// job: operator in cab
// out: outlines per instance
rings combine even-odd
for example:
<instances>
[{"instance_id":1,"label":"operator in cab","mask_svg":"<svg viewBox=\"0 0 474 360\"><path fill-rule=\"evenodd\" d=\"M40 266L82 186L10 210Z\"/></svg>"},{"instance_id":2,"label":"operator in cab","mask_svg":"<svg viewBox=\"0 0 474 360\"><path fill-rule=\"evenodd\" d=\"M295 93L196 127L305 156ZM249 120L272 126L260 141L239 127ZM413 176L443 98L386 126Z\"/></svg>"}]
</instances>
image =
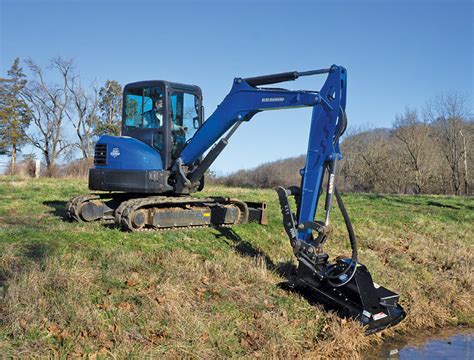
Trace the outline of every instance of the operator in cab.
<instances>
[{"instance_id":1,"label":"operator in cab","mask_svg":"<svg viewBox=\"0 0 474 360\"><path fill-rule=\"evenodd\" d=\"M156 128L154 129L160 128L163 124L163 99L161 94L160 96L153 100L153 107L151 110L144 112L143 116L143 127L146 128Z\"/></svg>"},{"instance_id":2,"label":"operator in cab","mask_svg":"<svg viewBox=\"0 0 474 360\"><path fill-rule=\"evenodd\" d=\"M156 129L160 128L163 124L163 98L161 94L153 100L153 105L152 109L143 113L143 128L151 128ZM184 135L187 129L186 127L178 125L172 120L172 131L181 133ZM175 118L172 116L173 120Z\"/></svg>"}]
</instances>

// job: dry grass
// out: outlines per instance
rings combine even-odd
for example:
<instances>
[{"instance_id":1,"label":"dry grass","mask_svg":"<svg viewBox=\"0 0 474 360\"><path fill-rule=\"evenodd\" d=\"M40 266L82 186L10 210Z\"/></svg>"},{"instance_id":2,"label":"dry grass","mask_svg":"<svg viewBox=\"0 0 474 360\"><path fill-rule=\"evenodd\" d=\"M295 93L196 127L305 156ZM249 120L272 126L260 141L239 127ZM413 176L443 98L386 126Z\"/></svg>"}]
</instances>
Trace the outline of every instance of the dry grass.
<instances>
[{"instance_id":1,"label":"dry grass","mask_svg":"<svg viewBox=\"0 0 474 360\"><path fill-rule=\"evenodd\" d=\"M230 233L211 229L153 234L129 234L97 224L64 223L59 216L68 197L86 190L83 181L31 180L18 186L15 179L7 178L0 185L0 303L0 353L14 357L66 357L70 356L196 358L258 357L271 358L358 358L388 336L415 333L421 329L461 325L472 326L474 310L472 296L474 256L473 252L472 199L429 197L380 197L365 195L352 195L346 198L359 236L361 260L369 267L376 281L400 293L408 315L406 320L393 329L367 338L358 323L342 319L311 305L298 295L281 290L276 284L283 280L276 271L277 266L291 259L291 252L282 228L274 193L267 191L218 188L209 189L207 193L229 194L251 200L263 199L269 203L269 226L263 227L252 224L239 227ZM329 249L334 255L348 252L339 215L335 210L334 223L339 226Z\"/></svg>"},{"instance_id":2,"label":"dry grass","mask_svg":"<svg viewBox=\"0 0 474 360\"><path fill-rule=\"evenodd\" d=\"M313 354L342 355L350 349L356 350L370 341L362 335L357 323L343 321L335 316L310 307L305 300L277 289L274 285L280 279L274 274L250 259L236 262L232 255L218 263L182 250L152 254L139 251L111 251L103 255L114 259L105 269L101 269L101 263L92 259L87 260L75 255L51 258L47 257L41 263L25 264L13 254L11 245L2 256L2 269L9 282L2 309L4 330L9 340L2 350L5 355L54 356L112 353L116 356L165 356L171 358L188 355L201 358L239 356L272 356L283 358ZM359 342L354 342L354 332L358 334Z\"/></svg>"}]
</instances>

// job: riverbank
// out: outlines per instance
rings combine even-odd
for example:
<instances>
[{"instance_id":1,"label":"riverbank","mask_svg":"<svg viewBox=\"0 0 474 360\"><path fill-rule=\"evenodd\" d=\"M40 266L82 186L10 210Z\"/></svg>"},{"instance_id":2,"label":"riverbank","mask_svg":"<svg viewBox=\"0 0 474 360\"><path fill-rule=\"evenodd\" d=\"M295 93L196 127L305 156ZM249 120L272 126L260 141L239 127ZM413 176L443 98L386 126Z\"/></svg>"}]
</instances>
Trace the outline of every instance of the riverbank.
<instances>
[{"instance_id":1,"label":"riverbank","mask_svg":"<svg viewBox=\"0 0 474 360\"><path fill-rule=\"evenodd\" d=\"M83 355L191 357L265 356L269 357L312 356L353 357L361 356L388 337L417 333L421 330L474 325L473 283L472 272L474 261L474 200L470 198L433 196L391 196L368 194L345 194L344 198L359 240L359 259L370 269L375 281L399 293L408 317L394 328L373 336L366 336L358 323L340 318L308 303L304 298L281 289L276 285L284 279L274 270L279 266L292 264L293 256L282 226L276 195L273 191L217 187L207 188L203 195L223 195L268 203L268 226L248 224L225 231L214 229L153 233L125 233L101 223L85 224L65 222L62 218L66 201L72 196L87 192L86 181L49 179L29 180L4 177L0 179L0 297L0 353L15 356L56 356ZM331 218L335 227L334 236L326 248L331 255L350 254L342 218L336 208Z\"/></svg>"}]
</instances>

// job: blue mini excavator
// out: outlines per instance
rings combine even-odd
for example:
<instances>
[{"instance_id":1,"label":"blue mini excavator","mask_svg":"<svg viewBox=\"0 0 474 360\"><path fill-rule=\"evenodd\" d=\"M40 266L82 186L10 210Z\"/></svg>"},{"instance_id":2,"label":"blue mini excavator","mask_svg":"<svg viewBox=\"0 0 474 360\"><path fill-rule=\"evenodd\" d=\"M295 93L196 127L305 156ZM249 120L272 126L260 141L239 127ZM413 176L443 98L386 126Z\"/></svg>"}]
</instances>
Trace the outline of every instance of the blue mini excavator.
<instances>
[{"instance_id":1,"label":"blue mini excavator","mask_svg":"<svg viewBox=\"0 0 474 360\"><path fill-rule=\"evenodd\" d=\"M347 70L334 64L331 68L301 72L290 72L247 78L236 78L229 93L209 118L205 121L200 87L164 81L147 81L132 83L125 86L123 95L122 136L101 136L95 147L94 167L89 171L89 189L102 192L78 196L70 200L66 207L67 217L77 221L111 220L126 231L151 231L213 226L226 227L245 223L249 221L266 222L265 204L222 197L194 197L189 194L203 189L205 173L227 144L232 135L243 122L248 122L260 111L312 106L312 116L305 167L301 171L301 183L288 189L277 187L283 219L283 224L298 262L296 273L287 283L289 287L308 292L319 302L336 309L340 314L354 318L366 326L367 332L374 332L396 324L404 318L405 312L398 303L399 295L375 283L366 267L358 261L356 239L349 217L335 185L336 166L341 157L339 139L347 125L346 106ZM347 228L352 251L352 258L340 258L331 262L322 247L331 235L329 216L334 196L341 211ZM297 91L267 87L267 85L296 80L300 77L327 74L327 78L320 91ZM324 187L326 191L324 221L315 221L316 209ZM296 213L292 209L289 197L295 197ZM322 180L327 175L327 186Z\"/></svg>"}]
</instances>

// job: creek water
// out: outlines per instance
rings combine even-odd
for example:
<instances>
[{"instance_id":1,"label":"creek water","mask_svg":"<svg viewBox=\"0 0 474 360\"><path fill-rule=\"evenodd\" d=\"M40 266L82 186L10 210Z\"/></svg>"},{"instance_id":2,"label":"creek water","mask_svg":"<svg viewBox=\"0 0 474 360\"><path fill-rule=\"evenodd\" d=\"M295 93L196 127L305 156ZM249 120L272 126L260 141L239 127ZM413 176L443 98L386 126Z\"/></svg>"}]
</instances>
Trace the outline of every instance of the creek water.
<instances>
[{"instance_id":1,"label":"creek water","mask_svg":"<svg viewBox=\"0 0 474 360\"><path fill-rule=\"evenodd\" d=\"M433 334L422 334L415 337L408 337L388 340L365 356L366 359L408 359L413 360L424 359L447 359L474 360L474 329L454 330L437 332Z\"/></svg>"}]
</instances>

